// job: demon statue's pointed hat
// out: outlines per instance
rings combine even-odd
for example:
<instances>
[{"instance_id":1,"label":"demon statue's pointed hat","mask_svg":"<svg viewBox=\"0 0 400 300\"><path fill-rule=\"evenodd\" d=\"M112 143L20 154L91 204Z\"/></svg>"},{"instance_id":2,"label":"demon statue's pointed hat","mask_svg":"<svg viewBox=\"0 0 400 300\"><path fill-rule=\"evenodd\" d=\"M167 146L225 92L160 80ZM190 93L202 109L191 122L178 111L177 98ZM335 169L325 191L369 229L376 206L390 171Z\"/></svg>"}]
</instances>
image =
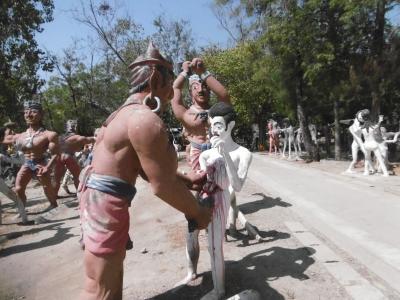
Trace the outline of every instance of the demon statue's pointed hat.
<instances>
[{"instance_id":1,"label":"demon statue's pointed hat","mask_svg":"<svg viewBox=\"0 0 400 300\"><path fill-rule=\"evenodd\" d=\"M155 71L157 69L165 74L168 72L173 74L173 66L171 61L164 57L151 41L150 41L146 52L135 59L135 61L128 66L131 70L131 88L130 93L140 92L144 88L148 85L152 86L151 85L151 78Z\"/></svg>"},{"instance_id":2,"label":"demon statue's pointed hat","mask_svg":"<svg viewBox=\"0 0 400 300\"><path fill-rule=\"evenodd\" d=\"M172 71L173 69L173 65L171 61L167 58L164 57L160 52L154 45L152 41L150 41L146 52L143 54L137 57L134 62L129 65L129 69L133 69L138 66L149 65L160 65Z\"/></svg>"}]
</instances>

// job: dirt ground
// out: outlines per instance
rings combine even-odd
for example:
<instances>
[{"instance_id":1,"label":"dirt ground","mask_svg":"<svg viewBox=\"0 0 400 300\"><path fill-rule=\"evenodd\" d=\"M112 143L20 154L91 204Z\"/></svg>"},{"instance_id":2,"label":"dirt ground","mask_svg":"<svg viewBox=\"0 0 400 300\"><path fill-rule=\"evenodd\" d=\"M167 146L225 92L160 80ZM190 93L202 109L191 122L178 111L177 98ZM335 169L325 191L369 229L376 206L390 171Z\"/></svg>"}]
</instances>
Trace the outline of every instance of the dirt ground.
<instances>
[{"instance_id":1,"label":"dirt ground","mask_svg":"<svg viewBox=\"0 0 400 300\"><path fill-rule=\"evenodd\" d=\"M285 202L277 195L270 194L261 183L248 180L243 189L237 196L240 209L251 223L256 226L263 240L258 242L249 238L239 223L239 235L235 237L229 236L224 248L226 267L226 291L228 297L246 289L258 290L263 299L302 299L306 300L323 299L350 299L344 288L329 273L321 262L313 258L314 250L301 244L284 224L291 221L302 222L290 208L292 203ZM50 213L42 213L47 205L41 187L33 184L28 188L28 215L31 221L39 218L43 224L19 225L13 219L16 213L12 203L3 198L3 223L0 227L0 299L77 299L83 283L83 255L78 242L80 233L78 203L75 197L66 197L59 200L60 207ZM200 234L201 252L198 271L200 276L188 286L173 289L174 284L183 278L186 273L185 242L186 221L182 215L152 195L148 184L140 180L137 184L138 193L132 204L130 234L135 247L127 253L125 261L124 288L124 299L199 299L213 288L205 231ZM328 162L304 164L304 167L323 168L330 172L341 171L348 162Z\"/></svg>"}]
</instances>

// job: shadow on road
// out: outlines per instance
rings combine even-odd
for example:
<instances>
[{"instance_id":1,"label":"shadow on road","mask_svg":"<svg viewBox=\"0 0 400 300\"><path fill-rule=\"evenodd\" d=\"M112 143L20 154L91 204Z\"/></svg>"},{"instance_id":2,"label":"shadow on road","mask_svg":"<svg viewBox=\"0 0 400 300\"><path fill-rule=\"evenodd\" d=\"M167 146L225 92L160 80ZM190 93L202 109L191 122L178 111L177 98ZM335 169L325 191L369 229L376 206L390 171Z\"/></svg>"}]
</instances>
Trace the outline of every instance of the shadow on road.
<instances>
[{"instance_id":1,"label":"shadow on road","mask_svg":"<svg viewBox=\"0 0 400 300\"><path fill-rule=\"evenodd\" d=\"M251 214L256 212L262 209L266 209L271 208L277 206L285 207L289 207L293 205L284 201L279 197L274 198L267 196L263 193L254 193L251 195L255 196L259 196L262 198L261 199L245 203L238 205L238 207L242 212L244 214Z\"/></svg>"},{"instance_id":2,"label":"shadow on road","mask_svg":"<svg viewBox=\"0 0 400 300\"><path fill-rule=\"evenodd\" d=\"M285 296L281 294L270 286L267 282L276 280L281 277L289 276L299 280L306 280L310 278L304 272L316 261L311 257L315 252L314 248L305 247L294 249L279 247L272 247L267 249L261 250L250 254L238 261L226 261L226 285L227 297L232 296L246 289L253 289L258 291L263 299L284 300ZM196 279L193 285L172 289L149 299L161 300L178 299L199 299L212 289L212 281L211 272L205 272Z\"/></svg>"},{"instance_id":3,"label":"shadow on road","mask_svg":"<svg viewBox=\"0 0 400 300\"><path fill-rule=\"evenodd\" d=\"M31 229L26 231L11 233L7 234L7 237L11 236L11 238L16 238L27 234L31 234L39 232L45 230L53 230L57 232L52 237L28 244L18 245L13 246L0 250L0 257L6 257L13 254L20 253L37 249L50 246L56 245L72 237L77 236L73 234L68 233L72 227L63 228L59 227L64 223L56 223L44 227Z\"/></svg>"},{"instance_id":4,"label":"shadow on road","mask_svg":"<svg viewBox=\"0 0 400 300\"><path fill-rule=\"evenodd\" d=\"M238 230L236 234L234 236L230 235L228 230L227 229L227 234L229 237L227 241L228 242L235 242L239 241L243 242L236 247L245 247L250 246L256 244L260 244L265 243L272 242L277 240L290 238L291 235L289 233L277 231L276 230L264 231L260 231L257 227L253 225L261 237L262 239L261 241L257 241L256 239L251 237L247 234L241 232L246 230L244 229Z\"/></svg>"},{"instance_id":5,"label":"shadow on road","mask_svg":"<svg viewBox=\"0 0 400 300\"><path fill-rule=\"evenodd\" d=\"M45 203L49 201L44 197L42 196L38 196L40 197L36 197L28 199L27 202L26 206L27 208L35 206L39 204ZM2 204L2 209L5 211L9 209L12 210L12 209L16 209L16 204L13 202L7 202L9 203ZM14 213L16 214L18 212L7 211L7 213ZM36 199L38 200L35 200Z\"/></svg>"}]
</instances>

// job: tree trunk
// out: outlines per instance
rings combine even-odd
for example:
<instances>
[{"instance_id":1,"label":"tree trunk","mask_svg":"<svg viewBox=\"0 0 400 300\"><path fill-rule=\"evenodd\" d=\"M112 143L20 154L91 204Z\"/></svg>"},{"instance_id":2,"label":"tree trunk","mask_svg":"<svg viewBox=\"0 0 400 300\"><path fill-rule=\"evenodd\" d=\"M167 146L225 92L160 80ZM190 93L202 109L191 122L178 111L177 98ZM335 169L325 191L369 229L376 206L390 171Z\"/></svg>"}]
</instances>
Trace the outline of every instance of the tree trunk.
<instances>
[{"instance_id":1,"label":"tree trunk","mask_svg":"<svg viewBox=\"0 0 400 300\"><path fill-rule=\"evenodd\" d=\"M371 120L375 122L378 120L378 117L380 113L381 100L381 96L377 87L376 89L372 91L371 96L372 100L371 107Z\"/></svg>"},{"instance_id":2,"label":"tree trunk","mask_svg":"<svg viewBox=\"0 0 400 300\"><path fill-rule=\"evenodd\" d=\"M331 131L329 125L330 124L328 124L323 127L323 128L325 140L325 146L326 156L327 158L331 157Z\"/></svg>"},{"instance_id":3,"label":"tree trunk","mask_svg":"<svg viewBox=\"0 0 400 300\"><path fill-rule=\"evenodd\" d=\"M303 139L306 151L311 159L314 160L319 160L317 159L316 150L314 144L312 143L310 131L308 126L308 122L306 117L304 111L301 101L298 98L297 105L297 115L303 137Z\"/></svg>"},{"instance_id":4,"label":"tree trunk","mask_svg":"<svg viewBox=\"0 0 400 300\"><path fill-rule=\"evenodd\" d=\"M339 101L335 99L333 103L334 105L333 109L334 111L334 131L335 149L335 160L340 160L341 158L341 145L340 132L339 113Z\"/></svg>"},{"instance_id":5,"label":"tree trunk","mask_svg":"<svg viewBox=\"0 0 400 300\"><path fill-rule=\"evenodd\" d=\"M303 89L303 73L300 67L301 57L298 53L298 70L296 78L297 81L296 86L296 94L295 92L296 97L297 115L301 130L303 135L303 139L306 151L312 160L319 161L319 153L317 145L313 145L310 132L308 125L308 121L307 117L303 108L303 104L302 104L304 96Z\"/></svg>"},{"instance_id":6,"label":"tree trunk","mask_svg":"<svg viewBox=\"0 0 400 300\"><path fill-rule=\"evenodd\" d=\"M375 25L375 29L373 35L372 54L373 58L373 62L374 68L376 68L375 72L377 76L373 79L371 96L372 100L371 107L371 119L376 122L380 113L380 110L382 94L380 90L380 86L382 81L383 74L382 73L382 57L384 45L384 41L385 17L387 0L378 0L376 4Z\"/></svg>"}]
</instances>

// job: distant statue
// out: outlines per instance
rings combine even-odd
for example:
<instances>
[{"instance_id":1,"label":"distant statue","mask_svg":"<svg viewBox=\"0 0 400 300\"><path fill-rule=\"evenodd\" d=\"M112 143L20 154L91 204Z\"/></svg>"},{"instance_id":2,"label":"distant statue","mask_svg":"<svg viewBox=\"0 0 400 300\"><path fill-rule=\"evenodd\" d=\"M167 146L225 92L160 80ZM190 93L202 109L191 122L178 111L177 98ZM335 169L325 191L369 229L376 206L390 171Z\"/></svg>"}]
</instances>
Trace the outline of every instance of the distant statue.
<instances>
[{"instance_id":1,"label":"distant statue","mask_svg":"<svg viewBox=\"0 0 400 300\"><path fill-rule=\"evenodd\" d=\"M300 126L298 129L294 131L295 135L295 143L297 146L297 148L300 154L302 153L302 148L301 144L303 143L303 138L301 128Z\"/></svg>"},{"instance_id":2,"label":"distant statue","mask_svg":"<svg viewBox=\"0 0 400 300\"><path fill-rule=\"evenodd\" d=\"M364 175L370 175L369 169L375 170L372 165L371 154L373 152L377 160L378 164L378 171L382 172L384 176L389 176L387 165L388 159L387 157L388 153L388 149L387 144L397 142L398 137L400 134L400 132L397 132L392 140L384 139L382 134L380 125L383 120L383 116L381 114L378 121L375 125L367 119L365 123L362 127L362 134L365 140L364 144L365 156L365 164Z\"/></svg>"},{"instance_id":3,"label":"distant statue","mask_svg":"<svg viewBox=\"0 0 400 300\"><path fill-rule=\"evenodd\" d=\"M251 150L254 151L258 150L259 140L259 125L257 123L253 123L251 126L252 130L252 137Z\"/></svg>"},{"instance_id":4,"label":"distant statue","mask_svg":"<svg viewBox=\"0 0 400 300\"><path fill-rule=\"evenodd\" d=\"M58 192L61 184L67 194L71 194L67 185L62 184L62 180L67 170L72 174L73 179L76 190L79 184L79 176L81 169L78 163L77 158L75 155L76 152L81 151L86 144L90 144L95 142L95 138L82 136L77 133L78 125L78 120L71 119L66 121L65 128L65 133L59 136L59 141L60 149L61 153L56 162L54 173L55 189L58 194Z\"/></svg>"},{"instance_id":5,"label":"distant statue","mask_svg":"<svg viewBox=\"0 0 400 300\"><path fill-rule=\"evenodd\" d=\"M346 172L351 173L355 172L353 171L354 167L357 162L358 158L358 153L361 149L365 157L366 152L362 138L362 128L369 117L370 113L368 109L364 109L357 112L354 120L352 125L348 128L353 137L353 141L351 145L352 153L352 161L349 166ZM367 160L365 163L367 164ZM371 167L373 166L368 166Z\"/></svg>"},{"instance_id":6,"label":"distant statue","mask_svg":"<svg viewBox=\"0 0 400 300\"><path fill-rule=\"evenodd\" d=\"M18 213L17 217L21 217L22 224L26 224L28 221L27 215L22 201L18 197L15 192L12 191L2 178L0 178L0 193L1 193L15 203L18 211ZM7 131L9 135L15 134L13 132L11 133L4 127L0 127L0 143L2 143L5 138ZM2 216L1 197L0 200L0 226L2 223Z\"/></svg>"},{"instance_id":7,"label":"distant statue","mask_svg":"<svg viewBox=\"0 0 400 300\"><path fill-rule=\"evenodd\" d=\"M304 138L303 133L301 127L298 128L298 129L294 131L295 135L295 143L297 146L298 152L301 154L303 152L302 147L302 143L304 143ZM317 145L317 129L315 124L309 124L308 126L310 133L311 137L311 141L316 145Z\"/></svg>"},{"instance_id":8,"label":"distant statue","mask_svg":"<svg viewBox=\"0 0 400 300\"><path fill-rule=\"evenodd\" d=\"M276 156L277 155L279 151L279 137L280 129L277 122L276 121L271 119L268 123L267 125L267 129L268 129L266 134L269 135L269 154L272 154L273 148Z\"/></svg>"},{"instance_id":9,"label":"distant statue","mask_svg":"<svg viewBox=\"0 0 400 300\"><path fill-rule=\"evenodd\" d=\"M310 133L312 142L316 145L318 143L317 138L317 128L315 124L309 124L308 126Z\"/></svg>"},{"instance_id":10,"label":"distant statue","mask_svg":"<svg viewBox=\"0 0 400 300\"><path fill-rule=\"evenodd\" d=\"M284 133L284 144L282 152L282 157L285 158L286 156L286 149L288 146L288 158L290 159L292 158L291 153L292 145L293 145L295 152L295 157L297 158L298 156L297 149L295 141L295 131L288 118L283 119L283 124L284 128L280 131Z\"/></svg>"}]
</instances>

